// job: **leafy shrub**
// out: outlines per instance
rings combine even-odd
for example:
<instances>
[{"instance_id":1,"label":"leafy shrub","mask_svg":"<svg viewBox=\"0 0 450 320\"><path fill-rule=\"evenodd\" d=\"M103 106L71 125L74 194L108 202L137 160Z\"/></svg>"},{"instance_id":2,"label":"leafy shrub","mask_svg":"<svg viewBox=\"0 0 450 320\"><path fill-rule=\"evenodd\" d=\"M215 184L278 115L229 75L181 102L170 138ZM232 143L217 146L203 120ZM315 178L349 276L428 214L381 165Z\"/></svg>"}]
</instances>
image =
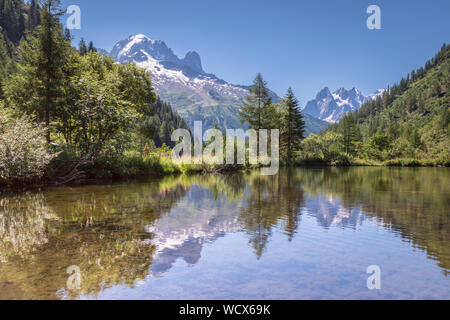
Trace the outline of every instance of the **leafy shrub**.
<instances>
[{"instance_id":1,"label":"leafy shrub","mask_svg":"<svg viewBox=\"0 0 450 320\"><path fill-rule=\"evenodd\" d=\"M444 152L444 153L440 155L438 162L439 165L447 167L450 167L450 154L449 156L448 152Z\"/></svg>"},{"instance_id":2,"label":"leafy shrub","mask_svg":"<svg viewBox=\"0 0 450 320\"><path fill-rule=\"evenodd\" d=\"M332 166L341 167L351 166L352 161L351 160L350 156L344 153L340 152L338 153L333 153L330 158L330 163Z\"/></svg>"},{"instance_id":3,"label":"leafy shrub","mask_svg":"<svg viewBox=\"0 0 450 320\"><path fill-rule=\"evenodd\" d=\"M416 159L397 159L393 160L390 160L386 162L385 163L386 166L391 167L419 167L427 165L427 164Z\"/></svg>"},{"instance_id":4,"label":"leafy shrub","mask_svg":"<svg viewBox=\"0 0 450 320\"><path fill-rule=\"evenodd\" d=\"M8 119L5 115L0 115L0 183L8 184L15 183L21 183L40 178L43 176L49 164L56 155L49 153L45 139L46 130L41 126L33 123L30 119L25 116L13 121Z\"/></svg>"},{"instance_id":5,"label":"leafy shrub","mask_svg":"<svg viewBox=\"0 0 450 320\"><path fill-rule=\"evenodd\" d=\"M313 154L307 154L297 161L296 164L298 166L328 166L329 164L328 162L321 157L317 155Z\"/></svg>"}]
</instances>

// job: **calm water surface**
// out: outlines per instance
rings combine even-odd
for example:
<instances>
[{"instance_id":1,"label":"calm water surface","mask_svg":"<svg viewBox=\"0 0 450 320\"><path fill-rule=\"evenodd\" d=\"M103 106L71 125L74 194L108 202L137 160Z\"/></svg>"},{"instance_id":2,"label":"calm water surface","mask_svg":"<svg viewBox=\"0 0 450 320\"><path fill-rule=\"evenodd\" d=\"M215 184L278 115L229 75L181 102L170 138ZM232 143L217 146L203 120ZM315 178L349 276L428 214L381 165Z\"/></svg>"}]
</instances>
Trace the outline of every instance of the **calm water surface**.
<instances>
[{"instance_id":1,"label":"calm water surface","mask_svg":"<svg viewBox=\"0 0 450 320\"><path fill-rule=\"evenodd\" d=\"M343 169L328 168L287 170L274 177L261 177L258 172L223 176L217 175L169 178L144 182L70 188L57 188L17 195L0 196L0 299L450 299L450 169L414 169L360 168ZM378 291L367 290L367 266L376 265L381 268L382 288ZM69 291L67 268L74 265L81 269L81 288Z\"/></svg>"}]
</instances>

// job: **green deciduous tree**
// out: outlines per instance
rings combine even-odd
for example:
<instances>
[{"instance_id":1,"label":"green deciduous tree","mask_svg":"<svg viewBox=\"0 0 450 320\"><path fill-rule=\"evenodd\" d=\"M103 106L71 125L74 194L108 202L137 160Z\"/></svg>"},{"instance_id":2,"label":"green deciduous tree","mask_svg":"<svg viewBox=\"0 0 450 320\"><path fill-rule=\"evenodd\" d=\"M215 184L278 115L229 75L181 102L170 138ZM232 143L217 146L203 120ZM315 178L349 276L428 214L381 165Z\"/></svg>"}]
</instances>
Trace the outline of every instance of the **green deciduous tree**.
<instances>
[{"instance_id":1,"label":"green deciduous tree","mask_svg":"<svg viewBox=\"0 0 450 320\"><path fill-rule=\"evenodd\" d=\"M59 131L64 137L66 143L74 147L79 155L97 154L113 139L122 132L130 134L144 118L153 115L150 105L156 101L156 96L151 85L151 78L144 70L138 69L133 63L125 66L115 64L111 58L101 56L95 52L78 57L78 68L70 79L67 94L68 100L66 104L67 108L61 116Z\"/></svg>"}]
</instances>

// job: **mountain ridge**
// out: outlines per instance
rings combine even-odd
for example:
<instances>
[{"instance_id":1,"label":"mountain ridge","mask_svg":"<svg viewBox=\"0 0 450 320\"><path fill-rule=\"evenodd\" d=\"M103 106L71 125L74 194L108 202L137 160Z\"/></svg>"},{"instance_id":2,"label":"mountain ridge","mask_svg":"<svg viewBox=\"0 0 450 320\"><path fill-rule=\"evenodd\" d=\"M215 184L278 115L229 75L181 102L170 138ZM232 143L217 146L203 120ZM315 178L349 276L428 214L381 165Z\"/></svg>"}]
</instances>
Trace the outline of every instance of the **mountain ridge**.
<instances>
[{"instance_id":1,"label":"mountain ridge","mask_svg":"<svg viewBox=\"0 0 450 320\"><path fill-rule=\"evenodd\" d=\"M385 90L379 89L376 93L366 96L363 95L361 91L354 87L350 90L346 90L345 88L341 88L333 92L327 87L318 92L315 99L309 101L303 110L303 112L321 120L325 121L331 124L337 122L343 118L346 114L354 112L358 110L367 102L374 100L383 94Z\"/></svg>"},{"instance_id":2,"label":"mountain ridge","mask_svg":"<svg viewBox=\"0 0 450 320\"><path fill-rule=\"evenodd\" d=\"M237 111L248 94L249 86L231 84L217 77L213 74L205 72L203 68L200 55L195 51L187 52L184 58L180 58L161 40L154 40L144 34L136 34L116 43L109 55L116 61L122 64L133 62L145 69L152 75L152 81L156 91L162 100L169 102L178 113L188 124L192 128L195 121L203 121L204 127L213 127L216 123L222 128L240 128L245 127L240 121ZM311 116L307 116L307 133L317 133L326 128L327 124ZM274 92L272 92L274 102L278 102L282 99Z\"/></svg>"},{"instance_id":3,"label":"mountain ridge","mask_svg":"<svg viewBox=\"0 0 450 320\"><path fill-rule=\"evenodd\" d=\"M382 161L388 161L390 165L417 165L419 159L440 165L448 166L450 162L450 92L449 88L450 70L450 45L444 44L436 55L425 63L423 67L413 71L389 88L381 97L370 100L348 118L330 126L329 132L350 134L346 139L356 147L349 146L357 156Z\"/></svg>"}]
</instances>

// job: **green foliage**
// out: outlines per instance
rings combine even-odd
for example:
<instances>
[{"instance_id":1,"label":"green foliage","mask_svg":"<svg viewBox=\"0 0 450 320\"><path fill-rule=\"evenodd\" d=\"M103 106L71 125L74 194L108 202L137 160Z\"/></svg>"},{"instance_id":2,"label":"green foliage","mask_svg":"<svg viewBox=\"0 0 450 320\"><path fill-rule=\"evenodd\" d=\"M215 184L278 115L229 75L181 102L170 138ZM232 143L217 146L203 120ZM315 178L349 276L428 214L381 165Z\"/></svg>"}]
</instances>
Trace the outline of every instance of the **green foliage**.
<instances>
[{"instance_id":1,"label":"green foliage","mask_svg":"<svg viewBox=\"0 0 450 320\"><path fill-rule=\"evenodd\" d=\"M36 34L29 36L20 42L17 68L4 82L5 106L19 119L24 115L31 116L36 123L45 127L47 146L52 142L56 143L63 152L57 160L52 172L63 171L61 163L65 162L68 169L80 159L88 158L94 161L91 169L102 171L106 175L119 172L110 164L116 161L120 164L127 152L138 150L142 153L144 148L153 137L154 129L150 120L155 114L153 106L156 102L156 96L153 90L150 76L145 70L138 68L135 64L117 65L111 58L99 56L91 42L85 52L79 52L70 46L68 33L64 32L59 20L61 12L58 1L47 0L43 3L41 24L36 28ZM9 47L0 46L0 54L4 54ZM171 122L172 127L182 122L178 118ZM125 163L123 167L125 171L130 167ZM148 160L143 167L150 168Z\"/></svg>"},{"instance_id":2,"label":"green foliage","mask_svg":"<svg viewBox=\"0 0 450 320\"><path fill-rule=\"evenodd\" d=\"M259 130L266 129L280 129L280 150L281 154L286 160L286 162L292 164L295 156L301 149L301 141L305 138L306 124L302 114L299 110L299 103L292 90L289 88L286 95L281 104L272 103L272 97L270 91L267 87L267 83L263 79L261 74L257 74L253 85L250 89L250 94L246 99L241 108L238 112L242 123L246 123L250 128L256 130L259 136Z\"/></svg>"},{"instance_id":3,"label":"green foliage","mask_svg":"<svg viewBox=\"0 0 450 320\"><path fill-rule=\"evenodd\" d=\"M36 75L40 74L39 57L39 37L32 41L30 46L24 42L23 47L28 54L25 63L21 65L21 72L13 75L6 85L6 97L11 106L17 110L36 115L38 120L42 121L42 111L50 112L52 122L50 128L53 138L71 147L81 156L91 153L97 154L122 131L129 130L141 118L152 114L149 105L155 101L155 95L151 86L151 79L147 73L133 64L123 66L114 64L111 58L101 56L97 53L91 53L81 56L73 49L66 48L63 59L58 60L62 65L58 66L57 70L60 74L57 79L60 86L56 86L56 81L50 81L56 108L48 110L44 101L48 101L47 83ZM65 43L60 46L69 45L64 40L60 40Z\"/></svg>"},{"instance_id":4,"label":"green foliage","mask_svg":"<svg viewBox=\"0 0 450 320\"><path fill-rule=\"evenodd\" d=\"M88 53L88 49L86 43L82 37L79 44L79 52L81 56L83 56L87 54Z\"/></svg>"},{"instance_id":5,"label":"green foliage","mask_svg":"<svg viewBox=\"0 0 450 320\"><path fill-rule=\"evenodd\" d=\"M353 163L352 157L348 154L342 151L343 149L344 139L344 135L329 131L319 135L311 135L302 141L302 150L301 157L297 160L297 164L304 165L315 165L348 166Z\"/></svg>"},{"instance_id":6,"label":"green foliage","mask_svg":"<svg viewBox=\"0 0 450 320\"><path fill-rule=\"evenodd\" d=\"M4 30L0 26L0 99L3 95L2 83L13 70L14 68L14 62L13 58L15 55L15 48L13 43L9 41Z\"/></svg>"},{"instance_id":7,"label":"green foliage","mask_svg":"<svg viewBox=\"0 0 450 320\"><path fill-rule=\"evenodd\" d=\"M41 24L36 29L36 37L31 36L26 40L22 40L20 47L21 59L19 68L20 72L15 73L5 84L5 94L7 102L18 111L26 112L35 116L39 122L44 122L46 127L49 128L51 123L61 107L61 103L65 94L64 89L65 82L67 79L67 71L71 47L65 40L59 18L62 14L57 0L47 0L44 4L41 13ZM47 143L51 142L50 129L47 134Z\"/></svg>"},{"instance_id":8,"label":"green foliage","mask_svg":"<svg viewBox=\"0 0 450 320\"><path fill-rule=\"evenodd\" d=\"M368 144L365 147L365 153L369 158L374 159L382 160L385 156L384 157L383 152L387 151L390 147L391 146L390 137L386 134L379 133L371 137Z\"/></svg>"},{"instance_id":9,"label":"green foliage","mask_svg":"<svg viewBox=\"0 0 450 320\"><path fill-rule=\"evenodd\" d=\"M28 8L23 1L11 0L0 0L0 26L6 30L7 37L14 43L18 43L25 32L26 28L26 24Z\"/></svg>"},{"instance_id":10,"label":"green foliage","mask_svg":"<svg viewBox=\"0 0 450 320\"><path fill-rule=\"evenodd\" d=\"M148 105L153 101L154 95L150 85L149 76L137 69L135 65L120 66L113 63L112 58L102 57L96 53L90 53L80 58L79 68L75 75L71 78L69 96L72 103L66 104L73 107L67 109L63 115L59 131L64 134L65 142L75 147L81 155L100 152L105 145L113 139L122 131L130 129L149 109ZM147 90L148 92L139 97L129 91L133 88L138 92ZM132 75L136 76L137 81L130 81Z\"/></svg>"},{"instance_id":11,"label":"green foliage","mask_svg":"<svg viewBox=\"0 0 450 320\"><path fill-rule=\"evenodd\" d=\"M91 53L93 52L97 52L97 50L94 46L93 42L91 41L90 40L87 51Z\"/></svg>"},{"instance_id":12,"label":"green foliage","mask_svg":"<svg viewBox=\"0 0 450 320\"><path fill-rule=\"evenodd\" d=\"M281 131L280 142L280 150L282 155L287 159L288 163L292 163L294 158L294 154L301 150L301 142L304 138L305 132L305 121L299 109L299 103L290 87L283 102L283 109L280 126Z\"/></svg>"},{"instance_id":13,"label":"green foliage","mask_svg":"<svg viewBox=\"0 0 450 320\"><path fill-rule=\"evenodd\" d=\"M46 130L43 126L35 124L28 117L22 117L15 120L9 119L4 115L0 115L0 184L21 183L31 181L42 177L48 165L56 155L52 155L48 152L45 137Z\"/></svg>"},{"instance_id":14,"label":"green foliage","mask_svg":"<svg viewBox=\"0 0 450 320\"><path fill-rule=\"evenodd\" d=\"M251 128L257 130L266 129L270 128L272 124L270 120L272 115L270 111L272 106L272 97L270 91L267 86L267 82L263 79L261 74L258 74L255 79L253 85L249 90L249 93L241 108L237 111L243 123L247 123Z\"/></svg>"},{"instance_id":15,"label":"green foliage","mask_svg":"<svg viewBox=\"0 0 450 320\"><path fill-rule=\"evenodd\" d=\"M352 154L353 155L357 153L359 144L362 140L361 134L359 128L356 124L354 116L352 114L348 114L341 120L341 124L343 124L339 127L339 131L343 137L343 151L348 154Z\"/></svg>"},{"instance_id":16,"label":"green foliage","mask_svg":"<svg viewBox=\"0 0 450 320\"><path fill-rule=\"evenodd\" d=\"M308 136L312 134L317 134L323 131L329 127L330 125L329 123L316 118L310 115L303 113L301 114L303 115L305 122L306 126L305 127L305 136Z\"/></svg>"},{"instance_id":17,"label":"green foliage","mask_svg":"<svg viewBox=\"0 0 450 320\"><path fill-rule=\"evenodd\" d=\"M435 163L444 156L450 148L450 133L449 129L450 115L450 81L450 46L444 44L436 56L425 64L425 67L415 70L405 78L385 92L383 96L362 106L360 110L343 118L339 123L330 127L329 131L337 132L343 135L343 147L341 151L360 158L381 161L405 158L428 159ZM438 161L442 163L446 161Z\"/></svg>"},{"instance_id":18,"label":"green foliage","mask_svg":"<svg viewBox=\"0 0 450 320\"><path fill-rule=\"evenodd\" d=\"M413 148L418 149L422 147L422 144L421 137L417 128L415 129L414 129L410 137L410 143Z\"/></svg>"},{"instance_id":19,"label":"green foliage","mask_svg":"<svg viewBox=\"0 0 450 320\"><path fill-rule=\"evenodd\" d=\"M2 82L5 81L8 75L15 71L15 65L14 63L17 58L16 47L26 33L34 30L36 26L40 24L40 18L39 7L36 1L34 0L27 3L21 0L0 0L0 100L2 97Z\"/></svg>"},{"instance_id":20,"label":"green foliage","mask_svg":"<svg viewBox=\"0 0 450 320\"><path fill-rule=\"evenodd\" d=\"M180 116L174 111L169 103L165 102L158 98L155 104L152 104L151 108L154 112L154 115L146 118L143 125L147 133L146 138L149 139L153 139L155 145L158 149L164 144L171 147L175 147L175 143L171 141L171 136L174 130L181 129L185 129L189 130L188 126L181 116Z\"/></svg>"}]
</instances>

